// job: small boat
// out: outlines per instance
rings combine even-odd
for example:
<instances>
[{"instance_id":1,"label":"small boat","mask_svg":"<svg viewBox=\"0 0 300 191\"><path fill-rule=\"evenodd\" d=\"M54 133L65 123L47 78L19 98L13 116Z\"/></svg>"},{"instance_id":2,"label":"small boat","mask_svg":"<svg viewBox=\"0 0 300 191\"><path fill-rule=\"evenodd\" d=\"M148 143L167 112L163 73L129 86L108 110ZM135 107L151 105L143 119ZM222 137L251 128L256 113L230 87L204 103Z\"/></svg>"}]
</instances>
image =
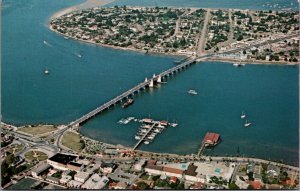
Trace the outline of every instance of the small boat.
<instances>
[{"instance_id":1,"label":"small boat","mask_svg":"<svg viewBox=\"0 0 300 191\"><path fill-rule=\"evenodd\" d=\"M197 95L197 92L194 90L189 90L188 93L193 95Z\"/></svg>"},{"instance_id":2,"label":"small boat","mask_svg":"<svg viewBox=\"0 0 300 191\"><path fill-rule=\"evenodd\" d=\"M245 112L242 112L241 117L241 119L243 119L247 116L243 113Z\"/></svg>"},{"instance_id":3,"label":"small boat","mask_svg":"<svg viewBox=\"0 0 300 191\"><path fill-rule=\"evenodd\" d=\"M171 123L169 124L171 127L175 127L179 125L176 123Z\"/></svg>"},{"instance_id":4,"label":"small boat","mask_svg":"<svg viewBox=\"0 0 300 191\"><path fill-rule=\"evenodd\" d=\"M49 73L48 69L46 68L44 72L44 74L48 75Z\"/></svg>"},{"instance_id":5,"label":"small boat","mask_svg":"<svg viewBox=\"0 0 300 191\"><path fill-rule=\"evenodd\" d=\"M245 125L244 123L244 127L248 127L253 123L251 123L246 120Z\"/></svg>"},{"instance_id":6,"label":"small boat","mask_svg":"<svg viewBox=\"0 0 300 191\"><path fill-rule=\"evenodd\" d=\"M125 108L134 103L134 100L132 99L128 99L122 106L122 108Z\"/></svg>"}]
</instances>

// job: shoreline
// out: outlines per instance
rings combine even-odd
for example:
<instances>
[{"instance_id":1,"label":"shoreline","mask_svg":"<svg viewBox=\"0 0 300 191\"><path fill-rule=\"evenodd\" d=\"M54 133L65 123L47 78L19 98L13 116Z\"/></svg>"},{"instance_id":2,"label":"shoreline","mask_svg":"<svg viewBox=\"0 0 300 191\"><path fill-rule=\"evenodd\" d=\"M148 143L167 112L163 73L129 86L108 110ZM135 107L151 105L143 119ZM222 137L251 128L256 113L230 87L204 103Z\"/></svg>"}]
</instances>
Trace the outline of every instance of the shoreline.
<instances>
[{"instance_id":1,"label":"shoreline","mask_svg":"<svg viewBox=\"0 0 300 191\"><path fill-rule=\"evenodd\" d=\"M48 22L48 28L55 33L60 35L66 38L67 39L71 39L93 45L115 49L113 50L132 51L138 53L150 55L174 56L179 57L189 57L195 55L192 53L188 53L190 54L185 53L175 52L165 52L167 53L159 52L155 52L139 49L138 49L131 47L130 48L111 45L101 43L97 43L92 40L86 40L77 38L73 36L67 35L58 31L54 29L50 23L50 21L54 19L62 16L66 14L84 9L87 9L108 4L113 2L116 0L86 0L86 1L78 5L72 6L68 8L66 8L55 13L51 16ZM291 66L300 64L300 62L275 61L257 60L243 60L242 63L245 64L256 64L269 65L273 64L280 65L291 65ZM212 58L207 58L204 60L211 61L237 63L241 61L242 60L230 58L226 58L210 57ZM196 9L203 9L205 10L210 8L208 8L183 7L185 8ZM220 10L244 10L242 9L237 9L223 8ZM144 7L138 6L129 6L127 7L136 8L142 8ZM170 7L173 8L180 8L178 7Z\"/></svg>"}]
</instances>

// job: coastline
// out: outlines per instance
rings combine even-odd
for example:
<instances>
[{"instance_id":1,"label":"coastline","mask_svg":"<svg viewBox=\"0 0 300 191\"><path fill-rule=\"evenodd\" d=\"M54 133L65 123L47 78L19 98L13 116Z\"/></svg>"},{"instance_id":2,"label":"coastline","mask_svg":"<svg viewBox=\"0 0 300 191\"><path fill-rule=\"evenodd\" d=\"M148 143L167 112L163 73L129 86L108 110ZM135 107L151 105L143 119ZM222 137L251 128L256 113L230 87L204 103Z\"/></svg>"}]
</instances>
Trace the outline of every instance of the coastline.
<instances>
[{"instance_id":1,"label":"coastline","mask_svg":"<svg viewBox=\"0 0 300 191\"><path fill-rule=\"evenodd\" d=\"M138 49L133 48L123 47L105 44L101 43L97 43L91 40L87 40L79 39L73 36L71 36L61 33L53 28L51 24L50 23L51 20L62 16L71 12L77 11L79 10L86 9L111 3L115 1L116 0L86 0L85 2L59 11L53 14L50 18L48 24L48 28L52 31L60 35L71 39L90 44L94 45L99 46L110 48L117 50L128 51L132 51L143 54L155 55L170 56L185 57L189 57L193 55L193 54L188 53L172 52L162 53L164 52L155 52ZM257 60L244 60L242 61L238 59L228 58L210 57L212 58L207 58L204 60L215 61L224 62L237 63L241 62L244 64L259 64L268 65L272 64L283 65L298 65L300 64L299 60L298 62L275 61ZM142 7L137 6L133 6L133 8L140 8ZM198 8L192 7L189 9L196 9ZM236 10L243 10L241 9L233 9ZM226 10L224 7L222 10ZM202 9L206 9L208 8L204 8Z\"/></svg>"},{"instance_id":2,"label":"coastline","mask_svg":"<svg viewBox=\"0 0 300 191\"><path fill-rule=\"evenodd\" d=\"M101 6L114 2L116 0L86 0L86 1L78 5L71 6L54 13L49 19L50 20L60 17L71 12L83 9L86 9L94 7Z\"/></svg>"}]
</instances>

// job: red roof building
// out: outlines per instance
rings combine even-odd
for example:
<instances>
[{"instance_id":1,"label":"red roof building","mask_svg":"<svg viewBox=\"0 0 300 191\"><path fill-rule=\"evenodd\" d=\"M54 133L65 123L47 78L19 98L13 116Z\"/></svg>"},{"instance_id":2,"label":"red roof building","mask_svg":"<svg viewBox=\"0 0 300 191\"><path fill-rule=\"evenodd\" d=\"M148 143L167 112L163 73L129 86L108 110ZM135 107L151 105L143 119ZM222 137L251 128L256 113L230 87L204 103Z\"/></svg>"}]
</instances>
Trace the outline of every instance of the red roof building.
<instances>
[{"instance_id":1,"label":"red roof building","mask_svg":"<svg viewBox=\"0 0 300 191\"><path fill-rule=\"evenodd\" d=\"M178 179L177 177L173 176L170 178L170 183L176 183Z\"/></svg>"},{"instance_id":2,"label":"red roof building","mask_svg":"<svg viewBox=\"0 0 300 191\"><path fill-rule=\"evenodd\" d=\"M203 141L204 144L215 145L220 141L220 135L216 133L212 133L208 132L208 134L207 132Z\"/></svg>"}]
</instances>

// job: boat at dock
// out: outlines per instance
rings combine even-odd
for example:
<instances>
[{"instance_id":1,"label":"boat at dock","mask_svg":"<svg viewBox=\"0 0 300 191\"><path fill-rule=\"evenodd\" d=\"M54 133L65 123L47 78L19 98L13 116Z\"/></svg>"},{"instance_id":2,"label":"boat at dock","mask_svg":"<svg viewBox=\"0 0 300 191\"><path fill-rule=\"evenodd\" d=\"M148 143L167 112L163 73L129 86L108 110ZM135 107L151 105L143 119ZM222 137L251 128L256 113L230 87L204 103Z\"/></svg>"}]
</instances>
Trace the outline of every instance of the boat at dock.
<instances>
[{"instance_id":1,"label":"boat at dock","mask_svg":"<svg viewBox=\"0 0 300 191\"><path fill-rule=\"evenodd\" d=\"M197 95L198 93L194 90L189 90L188 93L193 95Z\"/></svg>"},{"instance_id":2,"label":"boat at dock","mask_svg":"<svg viewBox=\"0 0 300 191\"><path fill-rule=\"evenodd\" d=\"M134 103L134 100L132 99L128 99L122 106L122 108L125 108Z\"/></svg>"}]
</instances>

